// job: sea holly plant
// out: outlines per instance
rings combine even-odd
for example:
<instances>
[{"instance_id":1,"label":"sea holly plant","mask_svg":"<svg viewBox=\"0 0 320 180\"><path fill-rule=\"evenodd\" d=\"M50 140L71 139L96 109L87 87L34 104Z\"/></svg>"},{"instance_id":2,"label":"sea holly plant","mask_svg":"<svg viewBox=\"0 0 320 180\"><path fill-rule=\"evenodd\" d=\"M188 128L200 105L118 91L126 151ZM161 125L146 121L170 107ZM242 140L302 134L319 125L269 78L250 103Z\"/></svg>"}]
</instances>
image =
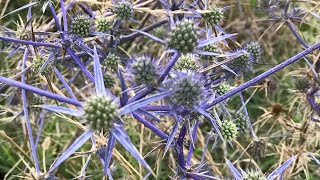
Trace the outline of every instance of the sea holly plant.
<instances>
[{"instance_id":1,"label":"sea holly plant","mask_svg":"<svg viewBox=\"0 0 320 180\"><path fill-rule=\"evenodd\" d=\"M9 9L16 8L12 12L7 12L7 5L1 13L0 40L0 124L0 139L6 142L0 149L0 154L10 157L13 148L18 154L17 158L0 158L0 162L8 169L8 176L30 179L69 179L73 178L146 179L227 179L263 179L308 178L306 174L318 175L315 168L307 165L310 158L319 164L317 147L319 136L316 129L320 121L319 92L319 40L313 36L308 38L306 32L299 31L302 25L309 27L312 35L320 31L314 24L318 24L319 16L315 10L319 4L312 2L305 5L292 1L254 1L263 9L272 25L268 28L261 14L250 10L252 2L244 3L223 2L219 3L197 0L192 2L171 0L149 1L108 1L37 0L18 8L11 3ZM260 94L261 87L274 91L273 96L266 98ZM239 170L227 159L224 163L223 156L248 169ZM280 81L278 87L266 80L270 76ZM281 162L270 163L269 159L289 159L276 169ZM288 33L277 34L283 25L289 26ZM301 59L298 69L294 63ZM297 44L292 43L292 38L297 38ZM299 103L296 97L302 99L304 103ZM265 175L259 167L265 172L272 172ZM289 53L284 46L290 47ZM284 74L275 74L281 70ZM278 24L275 30L271 27ZM305 40L312 39L312 43ZM226 170L227 165L231 171Z\"/></svg>"}]
</instances>

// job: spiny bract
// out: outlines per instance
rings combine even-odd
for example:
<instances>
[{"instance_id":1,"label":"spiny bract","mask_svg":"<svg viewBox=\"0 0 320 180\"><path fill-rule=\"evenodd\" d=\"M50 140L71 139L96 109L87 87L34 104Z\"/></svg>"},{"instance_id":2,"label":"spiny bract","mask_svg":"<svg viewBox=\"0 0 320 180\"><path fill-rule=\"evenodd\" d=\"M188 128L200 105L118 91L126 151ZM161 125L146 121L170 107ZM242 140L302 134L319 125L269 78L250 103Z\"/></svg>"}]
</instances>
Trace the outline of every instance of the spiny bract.
<instances>
[{"instance_id":1,"label":"spiny bract","mask_svg":"<svg viewBox=\"0 0 320 180\"><path fill-rule=\"evenodd\" d=\"M108 20L105 18L101 18L99 19L98 19L95 21L96 31L105 33L111 30L112 28L113 22L109 20Z\"/></svg>"},{"instance_id":2,"label":"spiny bract","mask_svg":"<svg viewBox=\"0 0 320 180\"><path fill-rule=\"evenodd\" d=\"M131 3L126 1L121 1L123 2L119 2L117 6L114 7L114 12L120 20L128 20L132 17L133 13L133 8Z\"/></svg>"},{"instance_id":3,"label":"spiny bract","mask_svg":"<svg viewBox=\"0 0 320 180\"><path fill-rule=\"evenodd\" d=\"M199 67L195 59L189 56L181 56L177 61L174 67L174 69L182 71L180 70L197 70Z\"/></svg>"},{"instance_id":4,"label":"spiny bract","mask_svg":"<svg viewBox=\"0 0 320 180\"><path fill-rule=\"evenodd\" d=\"M108 131L116 117L117 116L118 108L114 102L110 98L103 96L94 96L88 100L84 106L84 113L85 111L84 117L90 128L97 131L101 131L103 129L105 133L106 132Z\"/></svg>"},{"instance_id":5,"label":"spiny bract","mask_svg":"<svg viewBox=\"0 0 320 180\"><path fill-rule=\"evenodd\" d=\"M238 132L236 124L230 120L223 120L221 126L221 130L222 134L225 139L226 140L228 141L236 139L238 135Z\"/></svg>"},{"instance_id":6,"label":"spiny bract","mask_svg":"<svg viewBox=\"0 0 320 180\"><path fill-rule=\"evenodd\" d=\"M118 69L118 65L120 62L120 57L112 53L108 55L103 62L102 65L109 69L114 70Z\"/></svg>"},{"instance_id":7,"label":"spiny bract","mask_svg":"<svg viewBox=\"0 0 320 180\"><path fill-rule=\"evenodd\" d=\"M190 20L184 19L176 24L176 27L173 28L169 34L169 36L167 40L169 47L175 49L180 52L183 53L190 53L194 51L198 43L198 39L197 30L195 26L194 27L194 22Z\"/></svg>"},{"instance_id":8,"label":"spiny bract","mask_svg":"<svg viewBox=\"0 0 320 180\"><path fill-rule=\"evenodd\" d=\"M191 75L185 75L185 76L174 79L172 83L172 89L176 91L175 92L171 97L172 100L174 104L188 108L191 108L199 103L203 94L203 85L200 81L200 80L196 78Z\"/></svg>"},{"instance_id":9,"label":"spiny bract","mask_svg":"<svg viewBox=\"0 0 320 180\"><path fill-rule=\"evenodd\" d=\"M222 8L215 6L210 7L207 11L210 11L206 13L203 13L202 16L204 18L205 22L206 22L212 25L217 25L222 22L223 18L224 20L223 10Z\"/></svg>"},{"instance_id":10,"label":"spiny bract","mask_svg":"<svg viewBox=\"0 0 320 180\"><path fill-rule=\"evenodd\" d=\"M73 21L71 23L71 33L74 34L79 35L77 36L85 37L89 36L90 33L91 21L89 17L84 15L80 15L80 16L75 17Z\"/></svg>"},{"instance_id":11,"label":"spiny bract","mask_svg":"<svg viewBox=\"0 0 320 180\"><path fill-rule=\"evenodd\" d=\"M234 115L234 120L236 124L239 131L242 132L246 132L248 127L247 120L245 115L241 113L238 113Z\"/></svg>"},{"instance_id":12,"label":"spiny bract","mask_svg":"<svg viewBox=\"0 0 320 180\"><path fill-rule=\"evenodd\" d=\"M151 85L155 84L158 77L158 74L157 69L151 60L152 59L145 58L141 58L132 64L132 73L134 76L134 80L137 85L145 84L150 85Z\"/></svg>"}]
</instances>

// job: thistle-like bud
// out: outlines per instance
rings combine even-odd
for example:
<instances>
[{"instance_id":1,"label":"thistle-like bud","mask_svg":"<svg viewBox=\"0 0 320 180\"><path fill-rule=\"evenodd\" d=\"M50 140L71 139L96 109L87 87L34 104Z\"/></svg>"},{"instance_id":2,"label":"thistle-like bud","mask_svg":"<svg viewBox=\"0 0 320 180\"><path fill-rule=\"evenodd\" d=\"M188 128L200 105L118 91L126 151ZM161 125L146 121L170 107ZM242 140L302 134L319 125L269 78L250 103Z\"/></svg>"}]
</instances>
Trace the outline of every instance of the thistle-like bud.
<instances>
[{"instance_id":1,"label":"thistle-like bud","mask_svg":"<svg viewBox=\"0 0 320 180\"><path fill-rule=\"evenodd\" d=\"M43 109L40 107L36 107L44 104L43 98L40 96L38 96L34 95L31 100L29 104L29 109L33 111L39 112Z\"/></svg>"},{"instance_id":2,"label":"thistle-like bud","mask_svg":"<svg viewBox=\"0 0 320 180\"><path fill-rule=\"evenodd\" d=\"M223 12L224 13L222 8L215 6L213 6L208 9L209 12L205 13L202 14L203 19L204 17L205 22L206 22L212 25L217 25L221 23L224 18Z\"/></svg>"},{"instance_id":3,"label":"thistle-like bud","mask_svg":"<svg viewBox=\"0 0 320 180\"><path fill-rule=\"evenodd\" d=\"M244 173L243 178L243 180L266 180L266 178L261 172L256 170L257 171L251 171Z\"/></svg>"},{"instance_id":4,"label":"thistle-like bud","mask_svg":"<svg viewBox=\"0 0 320 180\"><path fill-rule=\"evenodd\" d=\"M131 16L132 18L133 12L133 8L131 3L126 1L121 1L123 2L119 2L117 6L114 7L114 12L120 20L130 20Z\"/></svg>"},{"instance_id":5,"label":"thistle-like bud","mask_svg":"<svg viewBox=\"0 0 320 180\"><path fill-rule=\"evenodd\" d=\"M245 46L246 51L252 55L254 61L259 61L261 59L262 51L263 53L261 45L257 42L251 42Z\"/></svg>"},{"instance_id":6,"label":"thistle-like bud","mask_svg":"<svg viewBox=\"0 0 320 180\"><path fill-rule=\"evenodd\" d=\"M95 22L96 31L100 32L105 33L111 30L113 26L113 22L109 20L108 20L105 18L99 18L101 19L97 19Z\"/></svg>"},{"instance_id":7,"label":"thistle-like bud","mask_svg":"<svg viewBox=\"0 0 320 180\"><path fill-rule=\"evenodd\" d=\"M173 79L172 86L171 86L173 90L176 90L174 94L172 95L171 96L171 100L172 100L174 104L188 108L191 108L199 103L203 94L203 89L204 89L203 85L199 79L191 75L185 75L185 76L178 78L174 80Z\"/></svg>"},{"instance_id":8,"label":"thistle-like bud","mask_svg":"<svg viewBox=\"0 0 320 180\"><path fill-rule=\"evenodd\" d=\"M293 77L293 82L295 86L296 89L301 91L305 91L306 90L310 87L310 84L307 78L303 76L297 76Z\"/></svg>"},{"instance_id":9,"label":"thistle-like bud","mask_svg":"<svg viewBox=\"0 0 320 180\"><path fill-rule=\"evenodd\" d=\"M190 20L185 19L177 23L176 28L175 26L169 34L169 36L167 40L169 47L177 50L182 53L186 53L194 51L198 43L198 39L197 30L195 26L194 27L194 22Z\"/></svg>"},{"instance_id":10,"label":"thistle-like bud","mask_svg":"<svg viewBox=\"0 0 320 180\"><path fill-rule=\"evenodd\" d=\"M217 86L216 90L219 95L222 95L228 92L230 88L229 85L223 82L224 83L220 83L218 87Z\"/></svg>"},{"instance_id":11,"label":"thistle-like bud","mask_svg":"<svg viewBox=\"0 0 320 180\"><path fill-rule=\"evenodd\" d=\"M105 130L103 131L108 131L116 117L117 116L118 108L114 102L109 98L104 96L95 96L88 100L84 106L84 113L85 111L84 117L86 120L91 129L98 131Z\"/></svg>"},{"instance_id":12,"label":"thistle-like bud","mask_svg":"<svg viewBox=\"0 0 320 180\"><path fill-rule=\"evenodd\" d=\"M230 120L226 120L222 121L221 127L221 131L224 138L228 141L230 141L236 139L238 135L238 132L236 124Z\"/></svg>"},{"instance_id":13,"label":"thistle-like bud","mask_svg":"<svg viewBox=\"0 0 320 180\"><path fill-rule=\"evenodd\" d=\"M229 67L234 70L237 71L243 72L247 72L251 70L252 68L252 56L250 54L246 53L247 54L243 54L239 56L234 59L233 59L231 63L229 63Z\"/></svg>"},{"instance_id":14,"label":"thistle-like bud","mask_svg":"<svg viewBox=\"0 0 320 180\"><path fill-rule=\"evenodd\" d=\"M75 17L73 21L71 23L71 33L75 34L82 37L86 37L89 36L90 33L91 21L89 17L84 15L80 15L80 16Z\"/></svg>"},{"instance_id":15,"label":"thistle-like bud","mask_svg":"<svg viewBox=\"0 0 320 180\"><path fill-rule=\"evenodd\" d=\"M150 85L151 85L155 84L158 77L158 74L157 69L151 60L151 59L146 58L142 58L133 63L132 68L132 73L134 76L134 80L137 85L145 84Z\"/></svg>"},{"instance_id":16,"label":"thistle-like bud","mask_svg":"<svg viewBox=\"0 0 320 180\"><path fill-rule=\"evenodd\" d=\"M120 57L116 55L111 53L111 54L108 55L103 62L102 65L109 69L114 70L118 69L118 66L120 62Z\"/></svg>"},{"instance_id":17,"label":"thistle-like bud","mask_svg":"<svg viewBox=\"0 0 320 180\"><path fill-rule=\"evenodd\" d=\"M47 60L47 56L40 55L36 55L33 60L34 60L34 63L31 69L31 70L34 76L35 75L39 74L44 75L50 73L52 69L52 62L50 62L47 64L46 65L43 69L41 69L43 65L46 61Z\"/></svg>"},{"instance_id":18,"label":"thistle-like bud","mask_svg":"<svg viewBox=\"0 0 320 180\"><path fill-rule=\"evenodd\" d=\"M163 27L159 27L155 29L154 30L154 34L156 37L160 37L160 38L165 36L167 33L166 29Z\"/></svg>"},{"instance_id":19,"label":"thistle-like bud","mask_svg":"<svg viewBox=\"0 0 320 180\"><path fill-rule=\"evenodd\" d=\"M248 125L247 120L245 115L241 113L239 113L235 115L234 118L235 122L239 132L246 132L248 128Z\"/></svg>"},{"instance_id":20,"label":"thistle-like bud","mask_svg":"<svg viewBox=\"0 0 320 180\"><path fill-rule=\"evenodd\" d=\"M110 75L104 75L103 80L104 78L104 83L105 87L109 89L110 88L111 88L115 85L115 81L113 77Z\"/></svg>"},{"instance_id":21,"label":"thistle-like bud","mask_svg":"<svg viewBox=\"0 0 320 180\"><path fill-rule=\"evenodd\" d=\"M255 158L253 159L258 159L264 157L265 155L267 146L265 141L261 139L257 140L255 140L250 146L247 150L251 157Z\"/></svg>"},{"instance_id":22,"label":"thistle-like bud","mask_svg":"<svg viewBox=\"0 0 320 180\"><path fill-rule=\"evenodd\" d=\"M219 50L218 46L215 44L211 44L204 46L201 50L204 52L208 52L217 53ZM213 60L211 61L218 59L214 56L204 55L200 55L200 58L203 60Z\"/></svg>"},{"instance_id":23,"label":"thistle-like bud","mask_svg":"<svg viewBox=\"0 0 320 180\"><path fill-rule=\"evenodd\" d=\"M196 61L196 60L189 56L181 56L176 63L174 67L174 69L182 71L180 70L197 70L199 67Z\"/></svg>"},{"instance_id":24,"label":"thistle-like bud","mask_svg":"<svg viewBox=\"0 0 320 180\"><path fill-rule=\"evenodd\" d=\"M31 40L31 33L32 35L31 31L24 28L19 28L16 33L16 37L17 39L26 40Z\"/></svg>"}]
</instances>

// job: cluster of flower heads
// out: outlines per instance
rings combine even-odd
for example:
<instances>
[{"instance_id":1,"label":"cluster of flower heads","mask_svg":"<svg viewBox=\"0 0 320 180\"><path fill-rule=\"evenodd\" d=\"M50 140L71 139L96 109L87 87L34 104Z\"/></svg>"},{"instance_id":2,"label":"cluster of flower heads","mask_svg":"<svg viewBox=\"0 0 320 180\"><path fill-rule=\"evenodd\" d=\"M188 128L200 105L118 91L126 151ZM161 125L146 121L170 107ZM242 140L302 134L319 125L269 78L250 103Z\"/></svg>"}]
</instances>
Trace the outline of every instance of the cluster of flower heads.
<instances>
[{"instance_id":1,"label":"cluster of flower heads","mask_svg":"<svg viewBox=\"0 0 320 180\"><path fill-rule=\"evenodd\" d=\"M103 146L95 147L104 166L103 174L112 178L109 168L113 149L117 140L140 163L149 171L153 171L131 141L125 129L125 121L121 118L132 117L144 124L156 134L166 141L165 153L173 145L177 153L179 166L182 178L204 179L200 172L195 175L190 172L190 160L193 150L189 150L188 157L184 157L183 151L186 132L196 132L201 117L209 122L211 131L222 140L230 143L238 138L240 133L248 133L249 129L254 135L248 114L238 112L232 115L227 108L229 97L225 96L232 88L233 78L252 70L255 62L261 61L263 52L260 43L254 41L244 45L242 49L230 51L226 39L231 39L234 34L227 34L220 25L224 19L224 12L227 8L206 5L207 9L195 7L193 10L194 16L168 13L164 20L150 24L147 28L127 29L122 29L126 22L132 21L131 26L137 21L133 19L135 9L145 4L133 4L127 1L121 1L113 4L112 10L108 9L98 17L95 17L98 12L94 12L90 7L80 4L86 15L80 15L67 19L68 10L62 10L62 20L65 26L69 24L70 32L64 34L59 21L55 22L62 38L52 43L30 41L31 33L29 29L19 30L15 33L15 38L24 41L10 40L30 45L48 47L52 59L63 61L66 57L58 52L63 50L68 52L70 57L78 66L79 71L86 75L88 80L93 82L95 91L82 102L76 97L71 88L56 68L55 72L71 98L55 94L17 83L17 86L62 102L68 103L77 106L77 110L65 106L45 105L41 98L34 96L29 103L29 110L41 111L39 106L50 111L76 116L83 120L82 128L87 130L52 164L46 175L51 176L55 169L90 138L95 139L94 133L98 133L108 139ZM122 44L131 47L136 38L143 35L162 45L159 49L161 56L154 58L133 51L129 48L123 48ZM45 55L37 55L25 48L23 64L28 60L28 53L35 56L32 60L31 72L35 75L48 75L53 69L55 64ZM248 153L254 158L264 157L266 150L266 141L255 139L248 149ZM167 135L156 124L150 123L148 119L159 119L162 115L171 117L173 126ZM259 180L266 179L264 175L257 171L250 171L242 174L242 179L249 180ZM184 2L180 3L161 1L162 6L169 10L183 9ZM296 77L295 83L299 90L305 90L309 83ZM58 19L52 4L49 2L50 9L56 21ZM115 94L114 89L116 84L120 84L121 93ZM76 89L86 88L89 84L85 81L74 86L84 86ZM37 166L36 149L32 149L34 162ZM195 171L201 172L204 165L200 164ZM189 144L196 142L196 137L191 136ZM158 30L153 35L149 33L152 29ZM81 38L69 38L71 34ZM36 166L38 175L41 170ZM245 113L246 111L244 102L242 102ZM196 120L190 117L195 114ZM66 75L74 74L66 71ZM220 122L219 117L225 117ZM33 146L32 135L30 141ZM138 10L143 11L143 7Z\"/></svg>"}]
</instances>

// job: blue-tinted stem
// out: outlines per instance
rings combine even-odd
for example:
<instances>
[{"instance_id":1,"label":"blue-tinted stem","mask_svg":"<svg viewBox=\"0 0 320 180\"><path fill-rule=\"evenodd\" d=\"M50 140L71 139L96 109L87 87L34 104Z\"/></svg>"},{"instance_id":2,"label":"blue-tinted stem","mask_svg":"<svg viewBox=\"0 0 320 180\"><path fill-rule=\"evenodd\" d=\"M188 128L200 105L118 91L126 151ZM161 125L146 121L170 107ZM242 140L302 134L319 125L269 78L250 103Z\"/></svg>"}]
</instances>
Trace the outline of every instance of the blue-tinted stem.
<instances>
[{"instance_id":1,"label":"blue-tinted stem","mask_svg":"<svg viewBox=\"0 0 320 180\"><path fill-rule=\"evenodd\" d=\"M173 109L167 106L156 106L148 105L150 106L145 106L141 109L148 111L171 111L169 110Z\"/></svg>"},{"instance_id":2,"label":"blue-tinted stem","mask_svg":"<svg viewBox=\"0 0 320 180\"><path fill-rule=\"evenodd\" d=\"M287 23L287 24L290 30L300 43L306 48L310 47L307 45L307 44L302 38L295 30L295 26L294 28L293 25L290 21L288 22Z\"/></svg>"},{"instance_id":3,"label":"blue-tinted stem","mask_svg":"<svg viewBox=\"0 0 320 180\"><path fill-rule=\"evenodd\" d=\"M191 178L195 180L202 180L205 178L200 177L197 175L191 174L187 174L187 177Z\"/></svg>"},{"instance_id":4,"label":"blue-tinted stem","mask_svg":"<svg viewBox=\"0 0 320 180\"><path fill-rule=\"evenodd\" d=\"M40 115L39 120L39 124L38 131L35 143L35 146L36 148L40 139L41 134L43 127L44 121L45 113L42 112Z\"/></svg>"},{"instance_id":5,"label":"blue-tinted stem","mask_svg":"<svg viewBox=\"0 0 320 180\"><path fill-rule=\"evenodd\" d=\"M190 166L192 154L193 154L194 147L193 144L195 143L197 131L198 126L199 122L198 119L197 119L194 126L192 133L192 140L193 140L190 144L188 153L186 161L187 166Z\"/></svg>"},{"instance_id":6,"label":"blue-tinted stem","mask_svg":"<svg viewBox=\"0 0 320 180\"><path fill-rule=\"evenodd\" d=\"M254 139L254 140L258 139L253 129L250 119L248 112L245 106L243 110L243 111L246 117L247 123L248 124L252 135ZM245 101L241 92L239 92L239 96L241 100L241 102L243 106L245 105Z\"/></svg>"},{"instance_id":7,"label":"blue-tinted stem","mask_svg":"<svg viewBox=\"0 0 320 180\"><path fill-rule=\"evenodd\" d=\"M23 89L22 90L23 107L27 130L30 144L31 150L31 155L33 159L35 166L37 176L38 175L40 174L39 162L37 156L36 149L33 137L31 125L28 112L28 108L26 91L27 90ZM23 56L22 71L26 68L26 63L28 55L28 48L25 48L25 51ZM23 73L21 77L21 81L24 85L25 83L25 73Z\"/></svg>"},{"instance_id":8,"label":"blue-tinted stem","mask_svg":"<svg viewBox=\"0 0 320 180\"><path fill-rule=\"evenodd\" d=\"M81 107L82 105L83 104L79 101L65 97L49 92L32 86L27 84L16 81L12 79L1 76L0 77L0 82L5 84L23 89L40 95L63 102L75 105Z\"/></svg>"},{"instance_id":9,"label":"blue-tinted stem","mask_svg":"<svg viewBox=\"0 0 320 180\"><path fill-rule=\"evenodd\" d=\"M183 125L180 131L180 133L177 140L177 146L178 158L178 162L179 166L183 169L185 169L185 161L183 151L183 146L184 138L186 134L187 129L185 125Z\"/></svg>"},{"instance_id":10,"label":"blue-tinted stem","mask_svg":"<svg viewBox=\"0 0 320 180\"><path fill-rule=\"evenodd\" d=\"M163 132L159 129L153 124L146 120L142 117L139 115L135 113L132 113L133 117L138 120L138 121L142 123L148 128L163 139L168 139L168 135Z\"/></svg>"},{"instance_id":11,"label":"blue-tinted stem","mask_svg":"<svg viewBox=\"0 0 320 180\"><path fill-rule=\"evenodd\" d=\"M211 103L208 105L203 106L206 108L209 108L230 97L242 91L260 81L266 78L272 74L275 73L280 70L293 63L310 53L319 48L320 48L320 42L312 46L311 46L303 51L294 56L283 62L271 69L263 73L256 77L232 90L221 96L217 98Z\"/></svg>"},{"instance_id":12,"label":"blue-tinted stem","mask_svg":"<svg viewBox=\"0 0 320 180\"><path fill-rule=\"evenodd\" d=\"M61 48L61 45L50 43L37 42L33 41L24 40L13 38L8 37L0 36L0 39L16 43L28 45L38 46L49 47L57 48Z\"/></svg>"}]
</instances>

